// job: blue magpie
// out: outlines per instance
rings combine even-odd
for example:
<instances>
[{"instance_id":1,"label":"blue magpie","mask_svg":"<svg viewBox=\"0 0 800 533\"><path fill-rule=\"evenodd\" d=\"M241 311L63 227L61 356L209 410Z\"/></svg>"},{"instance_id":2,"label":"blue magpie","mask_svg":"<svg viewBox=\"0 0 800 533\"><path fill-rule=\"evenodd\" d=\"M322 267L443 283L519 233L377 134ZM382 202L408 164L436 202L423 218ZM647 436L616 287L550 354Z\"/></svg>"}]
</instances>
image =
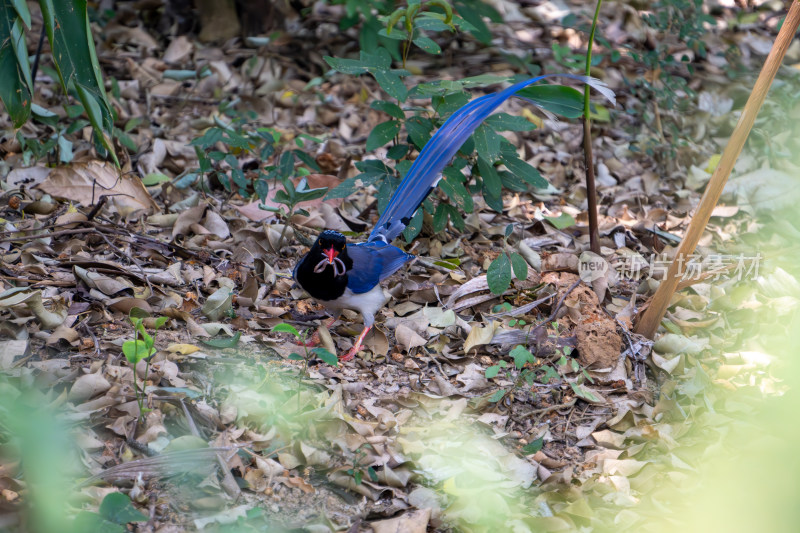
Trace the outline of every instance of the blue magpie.
<instances>
[{"instance_id":1,"label":"blue magpie","mask_svg":"<svg viewBox=\"0 0 800 533\"><path fill-rule=\"evenodd\" d=\"M451 115L425 145L393 195L369 236L367 242L347 243L344 235L332 230L323 230L307 254L295 265L292 278L311 296L333 312L333 321L342 309L356 310L363 315L364 328L352 349L339 359L345 361L352 359L359 350L366 335L373 325L376 314L388 301L380 283L415 257L390 244L396 238L401 234L425 199L437 185L443 169L477 127L501 104L519 90L544 78L558 76L580 80L595 88L613 102L613 93L599 81L589 77L565 74L548 74L517 83L495 94L484 95L466 104Z\"/></svg>"}]
</instances>

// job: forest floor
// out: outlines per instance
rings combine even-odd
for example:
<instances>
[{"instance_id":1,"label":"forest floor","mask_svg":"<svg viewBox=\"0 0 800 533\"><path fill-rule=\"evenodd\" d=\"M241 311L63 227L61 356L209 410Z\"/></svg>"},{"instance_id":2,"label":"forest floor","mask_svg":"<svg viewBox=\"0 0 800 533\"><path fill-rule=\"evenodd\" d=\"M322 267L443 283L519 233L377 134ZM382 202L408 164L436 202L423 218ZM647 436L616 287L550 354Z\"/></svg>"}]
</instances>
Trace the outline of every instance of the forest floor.
<instances>
[{"instance_id":1,"label":"forest floor","mask_svg":"<svg viewBox=\"0 0 800 533\"><path fill-rule=\"evenodd\" d=\"M136 531L479 531L670 531L685 519L701 528L697 507L708 494L701 466L731 449L765 456L760 473L781 471L769 457L783 457L783 441L772 439L771 407L793 381L781 358L798 309L796 187L800 105L796 99L800 44L795 41L697 251L695 270L673 302L655 342L633 333L633 324L663 275L771 46L781 14L763 9L744 12L724 3L700 37L708 53L704 58L674 35L656 32L627 4L605 4L600 19L600 61L591 71L616 92L616 107L598 98L592 135L600 206L601 257L589 254L582 125L576 120L547 118L522 99L510 100L502 111L528 119L537 129L502 133L550 184L547 189L504 190L501 211L492 209L477 190L461 227L425 218L420 235L405 247L420 258L388 280L390 301L356 359L330 366L300 344L282 323L307 336L317 330L329 352L344 353L361 329L360 316L347 311L328 331L321 307L294 285L289 273L323 227L345 231L357 241L376 219L376 187L356 187L346 198L314 199L288 219L260 207L254 190L231 192L217 177L202 183L194 141L216 126L253 136L266 131L280 149L304 152L293 164L311 188L334 187L359 173L354 164L372 158L394 166L385 146L367 152L366 139L387 116L370 104L384 97L374 78L333 73L322 56L354 57L355 29L341 32L331 17L342 12L321 3L266 43L236 39L218 47L200 43L192 36L160 34L145 12L121 11L95 28L100 63L126 144L120 148L124 173L96 156L88 126L64 132L71 123L45 47L34 101L60 116L56 126L31 121L16 137L7 123L0 148L0 363L2 395L0 470L0 529L34 527L27 506L106 531L132 521ZM489 47L464 34L437 39L443 53L410 58L408 84L489 74L509 78L534 64L548 72L576 72L568 56L585 50L586 34L559 23L567 13L585 26L592 15L582 1L563 4L557 19L536 2L495 2L506 22L492 23ZM515 279L502 295L489 291L488 265L505 251L518 253L528 264L526 279ZM654 48L661 38L673 57L691 56L692 71L674 63L667 88L637 54ZM135 307L157 350L149 363L129 364L122 347L135 336L130 315ZM277 164L279 157L221 140L211 146L231 155L248 179L257 168ZM271 183L265 206L279 209L280 183ZM41 22L35 18L28 49L34 50ZM600 275L581 276L591 261L601 264ZM420 96L407 104L425 108L430 102ZM122 491L133 503L107 497ZM53 137L58 148L40 150Z\"/></svg>"}]
</instances>

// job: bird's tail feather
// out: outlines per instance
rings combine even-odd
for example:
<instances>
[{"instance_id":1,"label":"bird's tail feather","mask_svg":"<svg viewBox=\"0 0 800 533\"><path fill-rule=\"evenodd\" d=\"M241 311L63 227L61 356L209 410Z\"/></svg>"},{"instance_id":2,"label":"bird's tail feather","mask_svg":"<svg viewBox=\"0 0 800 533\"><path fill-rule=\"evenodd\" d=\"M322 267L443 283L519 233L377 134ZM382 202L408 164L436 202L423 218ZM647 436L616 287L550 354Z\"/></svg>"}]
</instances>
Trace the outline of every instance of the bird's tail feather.
<instances>
[{"instance_id":1,"label":"bird's tail feather","mask_svg":"<svg viewBox=\"0 0 800 533\"><path fill-rule=\"evenodd\" d=\"M381 240L389 243L399 236L410 221L416 211L438 182L442 171L456 153L477 127L499 106L518 91L545 78L559 76L581 81L596 89L614 104L614 93L604 84L595 78L569 74L546 74L514 84L499 92L480 97L466 104L450 116L425 145L395 192L370 235L369 241Z\"/></svg>"}]
</instances>

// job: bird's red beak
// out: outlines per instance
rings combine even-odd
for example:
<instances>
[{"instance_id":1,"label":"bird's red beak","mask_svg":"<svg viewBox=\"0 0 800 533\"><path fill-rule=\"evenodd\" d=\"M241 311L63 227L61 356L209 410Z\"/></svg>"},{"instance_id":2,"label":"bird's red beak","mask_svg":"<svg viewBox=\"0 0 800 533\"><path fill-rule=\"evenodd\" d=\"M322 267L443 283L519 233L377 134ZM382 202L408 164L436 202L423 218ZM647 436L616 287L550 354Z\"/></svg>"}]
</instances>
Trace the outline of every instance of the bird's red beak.
<instances>
[{"instance_id":1,"label":"bird's red beak","mask_svg":"<svg viewBox=\"0 0 800 533\"><path fill-rule=\"evenodd\" d=\"M339 252L335 250L333 246L332 246L328 249L323 251L323 254L327 257L329 264L333 264L334 258L337 257L337 256Z\"/></svg>"}]
</instances>

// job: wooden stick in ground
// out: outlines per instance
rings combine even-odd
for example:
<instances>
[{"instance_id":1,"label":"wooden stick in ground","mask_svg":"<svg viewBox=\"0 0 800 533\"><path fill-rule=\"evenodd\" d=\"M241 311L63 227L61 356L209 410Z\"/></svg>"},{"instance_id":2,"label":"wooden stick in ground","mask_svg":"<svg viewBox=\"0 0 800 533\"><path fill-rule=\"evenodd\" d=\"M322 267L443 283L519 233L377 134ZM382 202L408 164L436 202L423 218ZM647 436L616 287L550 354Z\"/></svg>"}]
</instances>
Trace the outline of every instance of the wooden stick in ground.
<instances>
[{"instance_id":1,"label":"wooden stick in ground","mask_svg":"<svg viewBox=\"0 0 800 533\"><path fill-rule=\"evenodd\" d=\"M683 275L682 266L685 265L696 246L720 197L729 176L747 138L762 104L800 23L800 0L794 0L762 69L735 129L712 176L693 217L685 236L681 243L664 279L658 288L649 306L634 330L649 338L653 337L667 309L680 280Z\"/></svg>"}]
</instances>

